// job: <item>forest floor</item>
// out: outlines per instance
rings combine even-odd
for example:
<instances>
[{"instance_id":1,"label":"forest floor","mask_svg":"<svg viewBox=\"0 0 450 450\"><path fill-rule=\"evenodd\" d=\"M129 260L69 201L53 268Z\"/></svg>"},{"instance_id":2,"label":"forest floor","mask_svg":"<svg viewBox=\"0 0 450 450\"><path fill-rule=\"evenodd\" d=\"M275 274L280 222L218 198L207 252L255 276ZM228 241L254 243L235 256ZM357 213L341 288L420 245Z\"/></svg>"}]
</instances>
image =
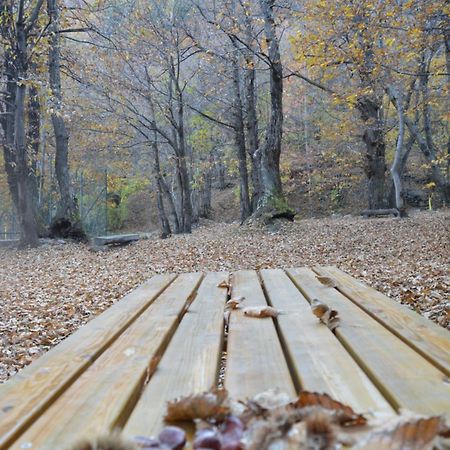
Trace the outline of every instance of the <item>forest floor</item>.
<instances>
[{"instance_id":1,"label":"forest floor","mask_svg":"<svg viewBox=\"0 0 450 450\"><path fill-rule=\"evenodd\" d=\"M68 243L64 245L45 245L29 251L0 250L0 382L5 380L154 274L168 272L211 271L323 265L335 265L446 328L450 328L450 238L450 211L418 212L403 220L391 218L365 219L351 216L333 218L303 220L268 230L253 225L219 224L206 221L190 235L179 235L166 240L146 239L126 247L115 248L105 252L92 252L87 245Z\"/></svg>"}]
</instances>

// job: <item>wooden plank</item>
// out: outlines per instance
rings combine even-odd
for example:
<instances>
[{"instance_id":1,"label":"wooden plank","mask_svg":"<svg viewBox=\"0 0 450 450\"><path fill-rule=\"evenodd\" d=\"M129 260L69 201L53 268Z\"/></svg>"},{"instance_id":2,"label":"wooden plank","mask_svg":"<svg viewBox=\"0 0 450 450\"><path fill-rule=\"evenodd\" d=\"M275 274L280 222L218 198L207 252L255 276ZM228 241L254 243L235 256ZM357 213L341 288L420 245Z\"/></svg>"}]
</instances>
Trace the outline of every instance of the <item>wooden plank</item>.
<instances>
[{"instance_id":1,"label":"wooden plank","mask_svg":"<svg viewBox=\"0 0 450 450\"><path fill-rule=\"evenodd\" d=\"M440 371L374 319L336 290L320 283L313 272L308 269L289 269L288 273L294 282L309 301L314 298L319 299L338 311L341 318L341 324L336 330L336 335L377 387L396 409L405 408L418 413L430 415L437 414L445 414L450 418L450 384L447 377Z\"/></svg>"},{"instance_id":2,"label":"wooden plank","mask_svg":"<svg viewBox=\"0 0 450 450\"><path fill-rule=\"evenodd\" d=\"M64 391L152 302L174 279L175 275L158 275L142 285L70 336L17 374L10 380L0 386L0 449L4 449L8 443L14 439Z\"/></svg>"},{"instance_id":3,"label":"wooden plank","mask_svg":"<svg viewBox=\"0 0 450 450\"><path fill-rule=\"evenodd\" d=\"M420 315L371 288L335 267L318 267L314 269L318 274L335 279L338 284L337 289L352 301L396 335L447 375L450 376L450 333L446 330Z\"/></svg>"},{"instance_id":4,"label":"wooden plank","mask_svg":"<svg viewBox=\"0 0 450 450\"><path fill-rule=\"evenodd\" d=\"M156 435L163 426L163 419L166 409L166 402L180 396L198 393L208 390L215 385L218 372L223 336L223 313L227 290L216 286L222 281L227 279L228 275L224 273L208 273L199 289L197 297L182 320L173 338L163 356L154 374L135 407L124 429L124 434L130 437L141 435Z\"/></svg>"},{"instance_id":5,"label":"wooden plank","mask_svg":"<svg viewBox=\"0 0 450 450\"><path fill-rule=\"evenodd\" d=\"M139 240L139 234L123 234L121 235L116 235L102 236L94 237L93 240L94 245L101 246L101 245L120 244L122 245L128 243Z\"/></svg>"},{"instance_id":6,"label":"wooden plank","mask_svg":"<svg viewBox=\"0 0 450 450\"><path fill-rule=\"evenodd\" d=\"M273 388L278 388L282 391L294 397L296 392L272 318L253 318L244 315L241 309L232 310L230 318L227 348L227 359L224 385L234 398L242 400ZM233 274L232 283L232 297L245 297L243 307L262 306L268 305L256 272L252 271L240 271Z\"/></svg>"},{"instance_id":7,"label":"wooden plank","mask_svg":"<svg viewBox=\"0 0 450 450\"><path fill-rule=\"evenodd\" d=\"M37 448L41 450L50 450L66 448L82 437L92 437L111 430L125 420L145 381L150 374L152 364L159 358L178 325L179 321L187 306L194 296L202 274L181 274L137 319L97 360L89 369L85 371L25 433L12 445L9 449Z\"/></svg>"},{"instance_id":8,"label":"wooden plank","mask_svg":"<svg viewBox=\"0 0 450 450\"><path fill-rule=\"evenodd\" d=\"M394 413L392 408L330 330L320 322L313 314L308 302L282 270L262 270L261 275L270 303L282 312L277 319L284 348L288 354L292 372L303 389L328 394L335 399L351 406L355 411L362 412L373 410Z\"/></svg>"}]
</instances>

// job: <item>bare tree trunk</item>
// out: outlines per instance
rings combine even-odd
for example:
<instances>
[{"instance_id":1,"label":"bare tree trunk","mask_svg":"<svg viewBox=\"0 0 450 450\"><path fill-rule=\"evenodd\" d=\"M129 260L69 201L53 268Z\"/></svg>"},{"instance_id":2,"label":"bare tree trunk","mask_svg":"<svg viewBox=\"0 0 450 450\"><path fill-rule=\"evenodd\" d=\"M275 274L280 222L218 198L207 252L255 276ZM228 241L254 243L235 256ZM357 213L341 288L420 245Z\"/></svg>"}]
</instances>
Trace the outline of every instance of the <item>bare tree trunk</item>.
<instances>
[{"instance_id":1,"label":"bare tree trunk","mask_svg":"<svg viewBox=\"0 0 450 450\"><path fill-rule=\"evenodd\" d=\"M159 156L159 151L156 139L156 130L155 133L154 140L152 144L154 163L153 167L157 190L157 202L158 216L160 221L161 231L161 237L165 238L171 235L171 230L169 222L165 211L163 199L163 189L161 181L162 176L161 174Z\"/></svg>"},{"instance_id":2,"label":"bare tree trunk","mask_svg":"<svg viewBox=\"0 0 450 450\"><path fill-rule=\"evenodd\" d=\"M240 78L239 69L236 59L233 62L233 80L234 102L234 137L238 160L240 196L240 214L241 222L243 222L249 217L251 212L248 181L247 158L245 139L245 135L240 86Z\"/></svg>"},{"instance_id":3,"label":"bare tree trunk","mask_svg":"<svg viewBox=\"0 0 450 450\"><path fill-rule=\"evenodd\" d=\"M14 147L15 109L16 96L17 74L12 53L6 50L5 55L6 90L4 99L5 107L1 122L4 134L3 139L3 147L5 171L7 175L8 186L13 203L17 212L18 208L18 195L17 174L15 169L16 165L16 160Z\"/></svg>"},{"instance_id":4,"label":"bare tree trunk","mask_svg":"<svg viewBox=\"0 0 450 450\"><path fill-rule=\"evenodd\" d=\"M247 66L245 73L246 125L248 141L248 153L251 159L252 169L251 173L252 185L251 208L253 212L256 208L263 191L261 184L261 153L259 149L258 122L256 106L256 97L255 72L253 58L246 60Z\"/></svg>"},{"instance_id":5,"label":"bare tree trunk","mask_svg":"<svg viewBox=\"0 0 450 450\"><path fill-rule=\"evenodd\" d=\"M384 125L381 115L381 100L365 96L358 99L358 103L357 107L366 126L363 136L363 140L366 146L365 159L365 171L368 181L368 205L369 209L383 209L386 205L386 195L385 174L386 170Z\"/></svg>"},{"instance_id":6,"label":"bare tree trunk","mask_svg":"<svg viewBox=\"0 0 450 450\"><path fill-rule=\"evenodd\" d=\"M446 204L450 204L450 181L444 177L439 166L436 162L437 152L433 139L431 119L431 109L429 99L429 89L428 85L429 81L429 61L424 60L421 66L420 88L422 95L422 109L424 130L426 146L426 151L424 153L431 165L432 177Z\"/></svg>"},{"instance_id":7,"label":"bare tree trunk","mask_svg":"<svg viewBox=\"0 0 450 450\"><path fill-rule=\"evenodd\" d=\"M255 57L250 48L253 38L253 32L251 18L251 13L247 5L243 2L245 30L248 48L244 49L244 55L246 66L244 72L245 103L246 109L246 121L247 139L248 145L247 150L250 157L252 168L251 175L252 185L251 208L252 212L256 210L259 200L263 194L261 168L261 152L259 149L258 120L257 109Z\"/></svg>"},{"instance_id":8,"label":"bare tree trunk","mask_svg":"<svg viewBox=\"0 0 450 450\"><path fill-rule=\"evenodd\" d=\"M175 203L172 194L166 181L162 175L160 181L163 192L166 198L169 209L170 215L172 216L174 231L177 234L181 232L180 221L176 209Z\"/></svg>"},{"instance_id":9,"label":"bare tree trunk","mask_svg":"<svg viewBox=\"0 0 450 450\"><path fill-rule=\"evenodd\" d=\"M22 13L18 13L18 19L16 23L17 43L16 58L15 63L17 70L17 82L15 98L14 142L15 153L16 157L16 164L18 199L18 211L20 228L21 232L19 245L22 247L36 247L38 244L38 235L32 196L30 191L28 157L27 153L25 123L25 109L26 87L24 81L27 76L27 39L23 14L23 3L22 5Z\"/></svg>"},{"instance_id":10,"label":"bare tree trunk","mask_svg":"<svg viewBox=\"0 0 450 450\"><path fill-rule=\"evenodd\" d=\"M85 238L80 219L77 204L72 192L70 180L69 161L69 134L62 113L62 98L60 68L60 47L59 24L59 10L57 4L57 0L47 0L47 11L50 22L48 29L50 37L49 55L48 60L49 79L53 102L51 118L55 136L56 149L55 156L55 172L59 188L60 198L55 220L50 228L55 236Z\"/></svg>"},{"instance_id":11,"label":"bare tree trunk","mask_svg":"<svg viewBox=\"0 0 450 450\"><path fill-rule=\"evenodd\" d=\"M272 217L284 217L292 219L294 215L293 211L288 208L285 202L283 194L280 172L280 161L283 125L283 70L280 56L278 40L276 33L276 28L273 11L274 4L274 0L259 0L264 22L265 37L267 44L269 61L270 85L270 96L271 102L270 117L265 137L265 141L261 148L261 177L263 190L263 194L258 205L259 211L268 210L272 211L268 214Z\"/></svg>"},{"instance_id":12,"label":"bare tree trunk","mask_svg":"<svg viewBox=\"0 0 450 450\"><path fill-rule=\"evenodd\" d=\"M396 98L398 117L398 134L395 154L393 163L391 169L391 173L395 189L395 206L402 217L405 212L403 197L403 193L400 170L401 164L405 129L403 105L403 101L399 92L394 93L391 87L392 96Z\"/></svg>"}]
</instances>

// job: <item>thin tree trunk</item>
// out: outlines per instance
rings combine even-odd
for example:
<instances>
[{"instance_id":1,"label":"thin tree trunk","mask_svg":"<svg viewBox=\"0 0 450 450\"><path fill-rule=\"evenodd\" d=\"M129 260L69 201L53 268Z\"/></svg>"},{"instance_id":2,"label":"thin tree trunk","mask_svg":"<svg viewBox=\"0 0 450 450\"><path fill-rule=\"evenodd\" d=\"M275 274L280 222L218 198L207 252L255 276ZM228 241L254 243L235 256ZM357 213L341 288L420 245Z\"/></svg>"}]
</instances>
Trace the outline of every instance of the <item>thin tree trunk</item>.
<instances>
[{"instance_id":1,"label":"thin tree trunk","mask_svg":"<svg viewBox=\"0 0 450 450\"><path fill-rule=\"evenodd\" d=\"M166 181L162 175L160 181L163 192L166 198L169 209L169 212L172 217L174 230L174 233L179 234L181 230L179 218L176 209L175 203L172 194Z\"/></svg>"},{"instance_id":2,"label":"thin tree trunk","mask_svg":"<svg viewBox=\"0 0 450 450\"><path fill-rule=\"evenodd\" d=\"M156 139L156 130L154 140L152 144L154 163L153 167L157 190L156 196L157 198L157 203L158 215L160 223L161 229L161 237L165 238L171 235L171 231L170 224L165 211L163 199L163 189L161 181L162 176L160 170L159 151Z\"/></svg>"},{"instance_id":3,"label":"thin tree trunk","mask_svg":"<svg viewBox=\"0 0 450 450\"><path fill-rule=\"evenodd\" d=\"M400 169L402 158L405 127L404 118L403 103L400 92L392 95L396 97L397 110L398 114L398 134L395 154L393 163L391 169L391 174L395 189L395 206L402 217L405 212L403 197L403 191L402 186Z\"/></svg>"},{"instance_id":4,"label":"thin tree trunk","mask_svg":"<svg viewBox=\"0 0 450 450\"><path fill-rule=\"evenodd\" d=\"M251 211L249 191L248 180L247 160L246 159L247 155L246 150L244 125L240 87L240 78L239 69L236 59L233 62L233 80L234 102L234 137L238 160L239 179L240 208L240 214L241 222L244 222L250 215Z\"/></svg>"},{"instance_id":5,"label":"thin tree trunk","mask_svg":"<svg viewBox=\"0 0 450 450\"><path fill-rule=\"evenodd\" d=\"M71 189L69 165L69 134L62 113L62 99L60 67L60 46L59 23L59 9L57 4L57 0L47 0L47 10L50 22L48 29L50 38L48 62L49 80L53 103L51 116L55 137L55 172L58 183L60 198L56 216L56 220L52 226L52 230L55 235L62 233L63 236L70 235L82 238L85 236L83 232L76 201ZM65 224L60 229L57 222Z\"/></svg>"}]
</instances>

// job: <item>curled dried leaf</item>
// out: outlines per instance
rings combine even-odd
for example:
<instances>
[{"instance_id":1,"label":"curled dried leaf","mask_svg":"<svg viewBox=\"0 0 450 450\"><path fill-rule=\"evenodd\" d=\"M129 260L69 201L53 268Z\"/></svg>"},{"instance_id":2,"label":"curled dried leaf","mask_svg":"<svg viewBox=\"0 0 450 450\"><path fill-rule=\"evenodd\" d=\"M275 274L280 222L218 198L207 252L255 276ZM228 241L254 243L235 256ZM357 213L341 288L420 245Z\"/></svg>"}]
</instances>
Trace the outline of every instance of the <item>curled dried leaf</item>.
<instances>
[{"instance_id":1,"label":"curled dried leaf","mask_svg":"<svg viewBox=\"0 0 450 450\"><path fill-rule=\"evenodd\" d=\"M362 425L366 425L367 421L363 415L355 413L351 407L333 399L327 394L315 393L317 392L302 391L296 401L291 404L297 408L304 408L312 406L318 406L333 411L335 418L339 424L345 426Z\"/></svg>"},{"instance_id":2,"label":"curled dried leaf","mask_svg":"<svg viewBox=\"0 0 450 450\"><path fill-rule=\"evenodd\" d=\"M231 287L229 281L225 280L222 281L216 286L220 288L225 288L229 289Z\"/></svg>"},{"instance_id":3,"label":"curled dried leaf","mask_svg":"<svg viewBox=\"0 0 450 450\"><path fill-rule=\"evenodd\" d=\"M333 278L322 276L316 276L317 280L322 284L328 287L332 288L336 288L337 286L337 282Z\"/></svg>"},{"instance_id":4,"label":"curled dried leaf","mask_svg":"<svg viewBox=\"0 0 450 450\"><path fill-rule=\"evenodd\" d=\"M200 419L208 419L213 418L217 419L225 416L230 413L230 404L227 391L223 389L212 389L212 390L204 393L180 398L168 403L165 420L172 422L178 421Z\"/></svg>"},{"instance_id":5,"label":"curled dried leaf","mask_svg":"<svg viewBox=\"0 0 450 450\"><path fill-rule=\"evenodd\" d=\"M239 297L236 297L231 299L227 301L226 305L226 309L237 309L241 303L245 300L245 297L241 297L243 296Z\"/></svg>"},{"instance_id":6,"label":"curled dried leaf","mask_svg":"<svg viewBox=\"0 0 450 450\"><path fill-rule=\"evenodd\" d=\"M256 307L248 307L243 310L245 315L251 317L261 318L270 317L277 317L279 313L280 312L276 309L272 307L268 306L258 306Z\"/></svg>"},{"instance_id":7,"label":"curled dried leaf","mask_svg":"<svg viewBox=\"0 0 450 450\"><path fill-rule=\"evenodd\" d=\"M338 316L338 311L329 308L329 306L317 299L313 299L311 303L311 309L314 315L319 318L321 322L322 322L332 331L340 325L340 319Z\"/></svg>"},{"instance_id":8,"label":"curled dried leaf","mask_svg":"<svg viewBox=\"0 0 450 450\"><path fill-rule=\"evenodd\" d=\"M325 313L329 311L329 309L328 305L322 302L318 299L313 299L311 303L311 309L313 313L316 317L321 318Z\"/></svg>"},{"instance_id":9,"label":"curled dried leaf","mask_svg":"<svg viewBox=\"0 0 450 450\"><path fill-rule=\"evenodd\" d=\"M400 417L396 425L383 428L374 431L356 445L353 449L378 450L384 449L395 450L401 450L405 449L412 450L431 450L436 439L444 426L444 420L440 417L421 418L410 419L406 421Z\"/></svg>"}]
</instances>

